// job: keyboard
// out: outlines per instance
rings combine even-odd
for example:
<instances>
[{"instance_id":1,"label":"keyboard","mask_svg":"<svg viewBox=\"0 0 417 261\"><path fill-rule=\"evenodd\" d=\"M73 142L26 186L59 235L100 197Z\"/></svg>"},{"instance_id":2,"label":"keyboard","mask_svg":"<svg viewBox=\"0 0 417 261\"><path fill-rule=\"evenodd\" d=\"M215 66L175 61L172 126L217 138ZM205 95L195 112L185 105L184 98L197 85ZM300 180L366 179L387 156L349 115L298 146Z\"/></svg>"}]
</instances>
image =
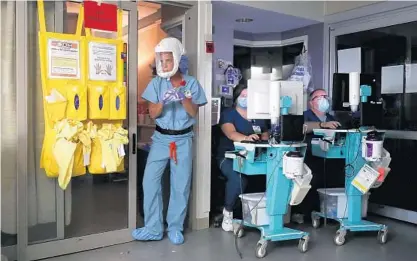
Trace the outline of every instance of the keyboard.
<instances>
[{"instance_id":1,"label":"keyboard","mask_svg":"<svg viewBox=\"0 0 417 261\"><path fill-rule=\"evenodd\" d=\"M241 143L252 144L268 144L270 143L266 140L258 140L256 141L241 141Z\"/></svg>"}]
</instances>

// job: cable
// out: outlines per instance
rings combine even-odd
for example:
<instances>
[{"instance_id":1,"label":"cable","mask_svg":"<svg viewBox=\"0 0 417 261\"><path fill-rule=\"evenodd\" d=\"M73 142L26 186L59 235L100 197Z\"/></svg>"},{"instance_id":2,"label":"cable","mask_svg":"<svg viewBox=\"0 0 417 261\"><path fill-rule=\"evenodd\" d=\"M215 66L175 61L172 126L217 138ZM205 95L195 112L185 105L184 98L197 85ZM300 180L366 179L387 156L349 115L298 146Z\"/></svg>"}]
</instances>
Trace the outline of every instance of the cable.
<instances>
[{"instance_id":1,"label":"cable","mask_svg":"<svg viewBox=\"0 0 417 261\"><path fill-rule=\"evenodd\" d=\"M361 151L362 134L361 136L360 134L360 143L357 150L356 155L353 161L352 162L345 165L345 177L348 178L352 178L354 177L356 173L356 169L354 165L356 162ZM344 187L346 200L344 212L342 217L344 218L346 215L347 210L348 206L348 196L349 198L348 192L346 186L346 181L345 184L345 189ZM347 167L350 167L352 170L351 174L347 174ZM361 135L362 133L359 127L358 129L356 129ZM348 145L345 146L348 147ZM346 152L349 153L349 151ZM349 155L348 153L347 155ZM350 143L350 140L349 141Z\"/></svg>"},{"instance_id":2,"label":"cable","mask_svg":"<svg viewBox=\"0 0 417 261\"><path fill-rule=\"evenodd\" d=\"M238 236L241 230L243 229L244 225L245 215L243 209L243 196L242 197L241 199L242 203L242 219L240 224L238 228L234 234L234 239L235 247L236 251L241 259L243 259L242 253L239 249L237 242ZM285 154L284 152L281 157L279 159L277 163L274 167L271 175L268 179L266 183L266 189L267 189L272 178L275 173L276 169L281 163ZM242 158L239 158L238 161L239 170L240 182L241 195L243 195L243 191L242 180L242 164L243 166ZM252 209L250 208L248 203L246 201L247 209L249 209L249 213L250 213L257 208L257 207L264 198L266 194L266 190L262 196ZM304 135L303 139L301 143L304 143L306 139L307 131L307 125L303 124L303 131ZM273 141L274 137L272 135L272 131L271 134L268 144L270 147L274 146ZM289 144L289 148L290 148L297 142L292 142Z\"/></svg>"},{"instance_id":3,"label":"cable","mask_svg":"<svg viewBox=\"0 0 417 261\"><path fill-rule=\"evenodd\" d=\"M360 153L361 147L361 141L360 139L360 143L356 152L356 155L353 161L347 164L345 164L345 175L349 178L353 177L355 174L355 168L353 164L356 163L357 160ZM353 169L352 174L347 174L347 168L349 168L349 167ZM350 141L350 139L347 139L346 149L347 148L349 147L348 144ZM358 127L357 131L361 134L363 133L361 131ZM351 152L347 151L347 155L349 155L349 153Z\"/></svg>"},{"instance_id":4,"label":"cable","mask_svg":"<svg viewBox=\"0 0 417 261\"><path fill-rule=\"evenodd\" d=\"M238 235L243 228L244 227L244 223L245 217L243 209L243 196L242 197L241 199L242 203L242 219L240 224L238 228L234 234L234 241L236 250L240 258L243 259L242 253L241 253L237 244ZM267 189L269 187L268 186L276 170L276 169L280 164L285 154L285 152L274 167L271 175L268 179L266 186ZM241 195L243 195L243 190L242 183L242 167L243 163L242 162L242 158L239 158L238 163L239 167L240 183L241 191ZM256 209L260 202L262 202L262 201L266 194L266 190L262 196L252 209L250 208L248 203L246 201L247 208L249 209L249 213ZM290 148L292 145L291 143Z\"/></svg>"},{"instance_id":5,"label":"cable","mask_svg":"<svg viewBox=\"0 0 417 261\"><path fill-rule=\"evenodd\" d=\"M324 225L326 228L327 224L327 195L328 197L327 190L327 183L326 168L326 164L327 150L325 153L325 156L323 160L323 168L324 186L324 195L325 193L324 199L324 203L323 201L324 207Z\"/></svg>"}]
</instances>

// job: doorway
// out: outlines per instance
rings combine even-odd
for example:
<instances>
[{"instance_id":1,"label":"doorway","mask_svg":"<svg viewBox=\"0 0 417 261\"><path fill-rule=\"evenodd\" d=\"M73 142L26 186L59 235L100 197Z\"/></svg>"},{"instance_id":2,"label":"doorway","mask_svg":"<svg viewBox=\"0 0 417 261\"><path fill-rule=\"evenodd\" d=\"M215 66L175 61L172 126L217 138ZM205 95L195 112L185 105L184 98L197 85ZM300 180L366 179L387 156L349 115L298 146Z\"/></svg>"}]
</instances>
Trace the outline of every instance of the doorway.
<instances>
[{"instance_id":1,"label":"doorway","mask_svg":"<svg viewBox=\"0 0 417 261\"><path fill-rule=\"evenodd\" d=\"M127 130L130 142L125 148L124 169L116 173L96 175L88 174L72 178L71 182L65 190L60 189L57 179L47 177L45 171L39 167L44 135L43 93L40 78L40 69L38 37L38 3L29 1L18 3L22 9L16 9L26 18L19 29L24 31L25 41L23 50L27 50L20 64L25 74L19 86L25 86L17 93L18 105L17 113L19 120L16 126L23 138L18 147L18 161L22 166L17 176L18 220L17 260L35 260L131 241L130 233L136 226L136 149L135 145L137 118L136 108L137 87L137 53L132 51L130 56L129 49L137 50L137 12L136 3L121 1L118 5L123 11L123 36L127 58L125 59L124 82L127 88L127 117L122 126ZM46 27L47 31L75 34L81 3L70 1L44 1ZM117 33L95 30L91 30L93 36L112 39L117 38Z\"/></svg>"},{"instance_id":2,"label":"doorway","mask_svg":"<svg viewBox=\"0 0 417 261\"><path fill-rule=\"evenodd\" d=\"M138 209L137 226L141 228L144 224L143 220L144 216L143 209L143 190L142 183L146 162L152 141L151 138L155 129L155 122L151 119L149 115L146 101L141 98L143 92L151 80L156 76L154 48L163 39L167 37L173 37L178 39L182 42L183 38L182 35L183 19L188 7L180 7L167 4L163 4L147 2L139 2L138 7L139 19L138 36L140 40L138 44L138 67L137 71L138 75L138 127L137 131L138 135L137 170L137 187ZM163 177L163 188L164 216L165 218L170 194L169 164L168 164Z\"/></svg>"},{"instance_id":3,"label":"doorway","mask_svg":"<svg viewBox=\"0 0 417 261\"><path fill-rule=\"evenodd\" d=\"M2 198L2 209L8 209L10 214L3 222L8 222L7 231L2 232L2 252L11 260L35 260L93 249L131 241L131 231L137 227L137 194L138 110L138 34L139 28L138 3L123 1L116 3L123 11L123 33L125 60L124 80L128 90L128 117L122 126L128 130L130 143L124 148L126 152L124 170L110 175L86 175L74 178L65 191L59 187L56 179L48 178L40 167L40 158L44 133L42 96L40 76L38 33L39 28L37 2L18 1L14 3L2 4L2 10L10 19L9 30L15 33L14 37L9 37L9 45L2 44L2 50L7 47L9 51L8 61L12 62L9 79L4 79L9 87L7 96L3 97L2 108L13 108L17 111L6 110L16 122L10 121L5 124L8 128L8 137L16 137L1 145L8 145L7 168L2 165L2 170L8 170L7 182L2 182L8 189ZM211 40L211 3L207 2L188 5L189 11L179 20L188 22L181 23L171 22L179 19L177 14L166 25L167 35L178 37L178 30L171 31L172 27L179 29L182 36L189 35L188 42L184 42L190 62L190 74L195 76L200 82L205 90L207 98L211 99L211 53L205 53L204 43ZM47 32L73 33L75 29L81 1L44 1ZM207 190L197 189L192 192L190 208L196 224L193 228L207 228L206 222L201 222L209 211L207 201L209 194ZM202 166L201 160L206 152L204 141L205 131L209 125L210 108L206 107L199 111L198 130L195 137L197 165ZM203 184L208 170L195 167L194 174L194 183ZM108 38L115 38L114 34L93 29L92 35ZM3 246L3 241L8 244Z\"/></svg>"}]
</instances>

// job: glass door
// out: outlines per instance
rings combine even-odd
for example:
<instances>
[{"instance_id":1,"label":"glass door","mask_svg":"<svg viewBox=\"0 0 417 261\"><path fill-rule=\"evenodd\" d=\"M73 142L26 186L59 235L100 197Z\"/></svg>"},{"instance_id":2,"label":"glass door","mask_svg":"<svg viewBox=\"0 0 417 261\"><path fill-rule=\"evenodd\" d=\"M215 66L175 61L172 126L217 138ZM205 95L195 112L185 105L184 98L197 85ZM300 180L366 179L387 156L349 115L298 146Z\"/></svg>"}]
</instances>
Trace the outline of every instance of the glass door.
<instances>
[{"instance_id":1,"label":"glass door","mask_svg":"<svg viewBox=\"0 0 417 261\"><path fill-rule=\"evenodd\" d=\"M18 21L16 15L17 6L15 1L1 1L1 21L0 25L2 34L0 38L1 66L1 74L0 79L1 85L0 110L0 135L1 153L0 157L1 175L0 179L1 191L0 199L1 203L1 259L7 258L13 261L16 257L17 231L17 163L17 136L16 94L17 88L16 77L17 79L16 64L17 56L16 47L17 43L16 26Z\"/></svg>"},{"instance_id":2,"label":"glass door","mask_svg":"<svg viewBox=\"0 0 417 261\"><path fill-rule=\"evenodd\" d=\"M131 241L130 232L136 225L136 155L137 97L137 8L136 4L131 2L119 1L119 7L123 9L123 39L125 43L124 69L124 79L128 92L128 116L122 126L129 131L129 143L125 148L124 170L117 173L107 174L88 174L72 178L66 190L62 190L59 186L56 178L49 178L40 166L40 160L44 135L44 122L42 88L40 80L40 68L38 38L38 13L37 2L25 2L27 9L27 84L26 97L18 97L27 99L26 116L26 120L27 154L22 157L22 162L26 162L27 170L20 181L19 196L24 199L20 204L19 213L25 216L25 225L18 234L24 237L17 243L21 260L33 260L81 251ZM47 31L75 34L80 7L82 3L69 1L44 1L45 15ZM104 31L92 30L91 35L104 38L115 39L118 34Z\"/></svg>"}]
</instances>

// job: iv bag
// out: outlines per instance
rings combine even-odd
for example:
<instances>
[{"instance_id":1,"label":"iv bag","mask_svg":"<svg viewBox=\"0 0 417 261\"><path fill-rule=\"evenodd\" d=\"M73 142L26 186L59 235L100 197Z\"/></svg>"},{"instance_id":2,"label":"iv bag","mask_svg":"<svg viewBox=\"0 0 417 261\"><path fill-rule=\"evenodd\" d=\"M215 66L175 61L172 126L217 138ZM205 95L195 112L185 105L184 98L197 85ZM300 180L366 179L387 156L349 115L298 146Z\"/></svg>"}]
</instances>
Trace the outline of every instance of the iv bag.
<instances>
[{"instance_id":1,"label":"iv bag","mask_svg":"<svg viewBox=\"0 0 417 261\"><path fill-rule=\"evenodd\" d=\"M312 71L311 58L307 51L305 51L298 55L295 59L295 65L289 78L287 79L290 81L302 81L304 89L306 92L310 92L314 90L314 85L312 79Z\"/></svg>"}]
</instances>

